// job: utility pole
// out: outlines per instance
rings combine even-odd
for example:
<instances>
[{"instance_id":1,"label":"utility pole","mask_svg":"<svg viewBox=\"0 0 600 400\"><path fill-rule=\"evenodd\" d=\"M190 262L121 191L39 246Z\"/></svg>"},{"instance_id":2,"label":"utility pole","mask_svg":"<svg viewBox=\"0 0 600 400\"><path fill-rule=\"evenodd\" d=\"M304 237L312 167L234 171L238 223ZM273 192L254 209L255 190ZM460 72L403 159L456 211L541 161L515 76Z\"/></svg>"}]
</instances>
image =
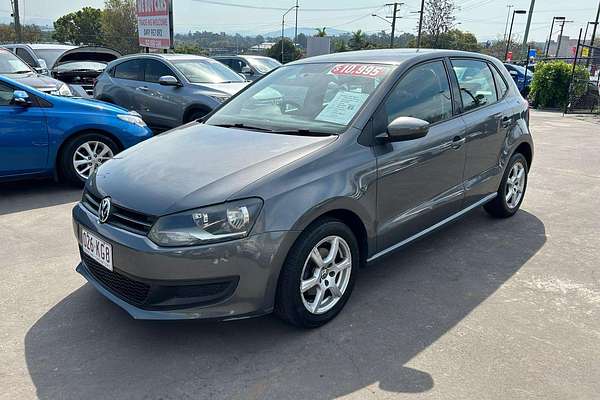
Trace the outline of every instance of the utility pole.
<instances>
[{"instance_id":1,"label":"utility pole","mask_svg":"<svg viewBox=\"0 0 600 400\"><path fill-rule=\"evenodd\" d=\"M503 40L506 41L507 32L508 28L508 24L510 19L511 12L511 8L515 6L513 5L507 5L508 10L507 17L505 25L505 29L504 33Z\"/></svg>"},{"instance_id":2,"label":"utility pole","mask_svg":"<svg viewBox=\"0 0 600 400\"><path fill-rule=\"evenodd\" d=\"M396 24L397 14L399 10L398 7L404 5L404 3L401 3L396 2L392 3L386 4L386 6L393 6L393 12L391 17L387 17L392 19L391 35L390 44L390 48L394 48L395 30Z\"/></svg>"},{"instance_id":3,"label":"utility pole","mask_svg":"<svg viewBox=\"0 0 600 400\"><path fill-rule=\"evenodd\" d=\"M295 28L294 43L295 47L297 45L298 35L298 9L299 7L298 0L296 0L295 21Z\"/></svg>"},{"instance_id":4,"label":"utility pole","mask_svg":"<svg viewBox=\"0 0 600 400\"><path fill-rule=\"evenodd\" d=\"M594 27L592 32L590 44L591 48L590 49L590 53L596 53L596 49L594 47L593 48L596 35L596 31L599 24L600 14L600 2L599 0L598 8L595 21ZM589 62L590 58L589 56L586 61L586 67L589 66ZM589 55L594 55L595 57L595 54L591 54Z\"/></svg>"},{"instance_id":5,"label":"utility pole","mask_svg":"<svg viewBox=\"0 0 600 400\"><path fill-rule=\"evenodd\" d=\"M23 42L22 41L22 32L20 20L19 8L19 4L18 0L11 0L11 1L13 8L13 13L15 30L16 38L17 43Z\"/></svg>"},{"instance_id":6,"label":"utility pole","mask_svg":"<svg viewBox=\"0 0 600 400\"><path fill-rule=\"evenodd\" d=\"M524 35L523 43L522 47L523 49L527 48L527 44L529 32L535 4L535 0L531 0L530 5L527 21L525 30ZM528 57L528 55L525 56Z\"/></svg>"},{"instance_id":7,"label":"utility pole","mask_svg":"<svg viewBox=\"0 0 600 400\"><path fill-rule=\"evenodd\" d=\"M421 7L419 13L420 14L419 21L418 31L417 44L417 49L419 49L421 44L422 30L422 25L424 12L424 8L425 0L421 0Z\"/></svg>"}]
</instances>

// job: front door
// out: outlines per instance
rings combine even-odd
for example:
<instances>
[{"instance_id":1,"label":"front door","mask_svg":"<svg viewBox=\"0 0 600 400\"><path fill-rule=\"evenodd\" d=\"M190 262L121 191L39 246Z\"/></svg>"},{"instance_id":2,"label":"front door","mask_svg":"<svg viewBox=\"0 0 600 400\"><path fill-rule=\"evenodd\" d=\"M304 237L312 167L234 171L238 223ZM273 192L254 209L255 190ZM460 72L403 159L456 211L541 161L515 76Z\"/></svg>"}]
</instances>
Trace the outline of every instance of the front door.
<instances>
[{"instance_id":1,"label":"front door","mask_svg":"<svg viewBox=\"0 0 600 400\"><path fill-rule=\"evenodd\" d=\"M30 174L42 171L46 168L48 156L48 134L46 124L46 117L43 109L35 104L24 106L12 104L14 88L3 83L0 84L0 176L5 176Z\"/></svg>"},{"instance_id":2,"label":"front door","mask_svg":"<svg viewBox=\"0 0 600 400\"><path fill-rule=\"evenodd\" d=\"M172 128L179 125L184 121L181 121L185 107L185 102L183 98L184 88L177 86L164 86L159 83L160 76L170 76L177 77L170 67L158 60L148 59L145 60L144 75L144 81L140 92L139 99L141 107L144 111L144 120L151 126L160 129Z\"/></svg>"},{"instance_id":3,"label":"front door","mask_svg":"<svg viewBox=\"0 0 600 400\"><path fill-rule=\"evenodd\" d=\"M463 175L465 162L464 135L464 123L460 117L455 116L447 69L443 60L438 60L417 65L404 75L375 115L374 130L376 134L384 131L389 123L399 116L408 116L422 119L430 123L429 133L424 138L375 146L378 166L378 250L383 251L417 234L459 211L463 197Z\"/></svg>"}]
</instances>

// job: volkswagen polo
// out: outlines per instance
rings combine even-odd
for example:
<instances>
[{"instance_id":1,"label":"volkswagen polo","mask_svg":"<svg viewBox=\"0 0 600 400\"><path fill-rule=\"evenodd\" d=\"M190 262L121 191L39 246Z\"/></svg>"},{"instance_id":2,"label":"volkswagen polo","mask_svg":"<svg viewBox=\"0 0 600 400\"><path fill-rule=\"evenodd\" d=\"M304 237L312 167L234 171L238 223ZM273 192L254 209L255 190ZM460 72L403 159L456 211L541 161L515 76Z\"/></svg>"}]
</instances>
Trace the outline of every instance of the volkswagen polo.
<instances>
[{"instance_id":1,"label":"volkswagen polo","mask_svg":"<svg viewBox=\"0 0 600 400\"><path fill-rule=\"evenodd\" d=\"M429 50L376 50L335 54L305 59L281 67L245 89L204 118L144 142L115 156L96 171L87 183L83 198L73 209L74 227L82 259L77 269L97 290L138 319L240 319L274 312L283 319L300 327L317 327L333 319L349 300L359 268L383 257L482 205L494 217L511 217L522 203L534 151L528 125L528 106L505 68L497 59L466 52Z\"/></svg>"}]
</instances>

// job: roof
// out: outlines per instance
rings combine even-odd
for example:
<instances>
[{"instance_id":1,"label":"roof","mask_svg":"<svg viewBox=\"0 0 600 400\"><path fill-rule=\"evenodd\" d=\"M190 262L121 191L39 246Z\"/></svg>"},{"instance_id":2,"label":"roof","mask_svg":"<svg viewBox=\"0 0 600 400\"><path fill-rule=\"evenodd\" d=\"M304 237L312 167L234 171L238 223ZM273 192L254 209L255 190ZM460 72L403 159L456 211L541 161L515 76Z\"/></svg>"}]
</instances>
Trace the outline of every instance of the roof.
<instances>
[{"instance_id":1,"label":"roof","mask_svg":"<svg viewBox=\"0 0 600 400\"><path fill-rule=\"evenodd\" d=\"M137 53L135 54L130 54L126 56L119 58L119 62L126 59L137 58L160 58L171 61L174 60L187 60L191 59L204 60L212 60L207 57L189 54L183 54L161 53Z\"/></svg>"},{"instance_id":2,"label":"roof","mask_svg":"<svg viewBox=\"0 0 600 400\"><path fill-rule=\"evenodd\" d=\"M33 49L48 49L69 50L78 47L78 46L67 45L61 44L53 44L31 43L16 43L14 44L7 44L4 46L17 45L24 45L28 46Z\"/></svg>"},{"instance_id":3,"label":"roof","mask_svg":"<svg viewBox=\"0 0 600 400\"><path fill-rule=\"evenodd\" d=\"M427 55L444 56L475 56L483 58L487 58L487 56L481 54L461 51L449 50L425 49L403 48L405 49L384 49L366 50L347 52L336 53L306 58L296 61L290 64L295 64L317 62L363 62L398 65L410 59Z\"/></svg>"}]
</instances>

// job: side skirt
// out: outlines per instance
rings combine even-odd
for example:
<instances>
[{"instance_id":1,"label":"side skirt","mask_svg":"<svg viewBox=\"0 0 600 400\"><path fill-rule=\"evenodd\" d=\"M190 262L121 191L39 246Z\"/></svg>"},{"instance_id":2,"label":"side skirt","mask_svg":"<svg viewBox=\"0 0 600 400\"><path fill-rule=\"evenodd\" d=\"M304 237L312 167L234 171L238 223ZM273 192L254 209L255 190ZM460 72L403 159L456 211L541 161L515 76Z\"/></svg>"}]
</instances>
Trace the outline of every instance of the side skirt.
<instances>
[{"instance_id":1,"label":"side skirt","mask_svg":"<svg viewBox=\"0 0 600 400\"><path fill-rule=\"evenodd\" d=\"M497 193L492 193L466 208L463 209L457 213L450 216L445 219L418 233L373 255L367 259L367 264L382 256L394 251L404 246L425 235L426 235L448 223L453 221L477 207L478 207L488 202L497 196Z\"/></svg>"}]
</instances>

